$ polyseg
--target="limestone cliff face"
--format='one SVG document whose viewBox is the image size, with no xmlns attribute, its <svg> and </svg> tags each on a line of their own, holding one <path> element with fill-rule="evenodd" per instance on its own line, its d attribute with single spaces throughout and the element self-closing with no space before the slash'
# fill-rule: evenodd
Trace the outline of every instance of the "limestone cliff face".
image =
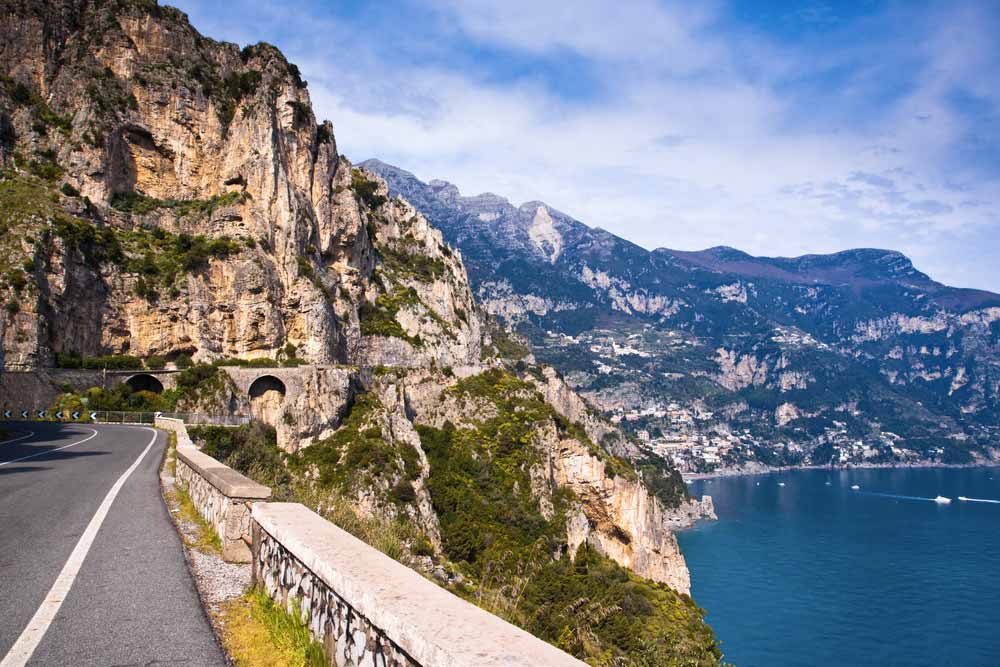
<svg viewBox="0 0 1000 667">
<path fill-rule="evenodd" d="M 666 583 L 680 592 L 690 593 L 690 575 L 671 529 L 669 514 L 638 479 L 609 475 L 604 462 L 590 453 L 580 442 L 569 438 L 547 443 L 547 460 L 552 481 L 557 485 L 571 489 L 581 501 L 582 520 L 576 517 L 569 522 L 568 531 L 571 553 L 580 543 L 588 542 L 600 552 L 644 577 Z"/>
<path fill-rule="evenodd" d="M 584 541 L 603 554 L 644 577 L 664 582 L 680 592 L 690 592 L 690 576 L 672 531 L 688 527 L 701 518 L 715 518 L 710 498 L 685 502 L 675 509 L 665 508 L 634 472 L 610 471 L 606 457 L 578 439 L 561 437 L 555 425 L 551 423 L 537 429 L 532 443 L 540 454 L 541 466 L 531 471 L 532 489 L 544 514 L 551 511 L 553 491 L 566 487 L 575 493 L 576 503 L 565 528 L 571 554 Z M 449 390 L 455 383 L 455 379 L 437 378 L 425 372 L 404 377 L 406 408 L 414 421 L 439 428 L 448 422 L 460 427 L 478 424 L 495 416 L 495 407 L 489 401 L 460 396 Z M 576 395 L 560 391 L 563 400 L 554 402 L 543 393 L 547 403 L 560 413 L 560 407 L 576 406 L 576 423 L 598 422 Z M 550 394 L 561 381 L 549 370 L 546 374 Z M 608 424 L 606 433 L 614 429 Z"/>
<path fill-rule="evenodd" d="M 667 583 L 677 590 L 689 593 L 690 586 L 689 573 L 672 531 L 689 527 L 698 519 L 715 519 L 711 498 L 706 495 L 701 501 L 688 499 L 675 508 L 667 508 L 653 496 L 642 482 L 635 478 L 610 474 L 604 460 L 577 440 L 556 438 L 545 441 L 549 473 L 554 484 L 571 488 L 583 503 L 582 514 L 572 518 L 567 527 L 571 551 L 586 541 L 603 553 L 645 577 Z M 598 416 L 550 367 L 542 370 L 543 381 L 532 378 L 547 402 L 563 417 L 582 426 L 591 440 L 602 445 L 608 451 L 627 460 L 636 460 L 641 450 L 618 429 Z"/>
<path fill-rule="evenodd" d="M 35 227 L 51 226 L 54 216 L 69 215 L 110 231 L 124 254 L 108 262 L 57 235 L 48 247 L 31 249 L 38 260 L 21 295 L 22 310 L 4 317 L 4 346 L 6 367 L 51 366 L 56 353 L 158 355 L 190 354 L 195 359 L 276 357 L 291 345 L 296 356 L 315 363 L 463 364 L 478 361 L 480 336 L 464 271 L 460 259 L 407 203 L 386 200 L 386 187 L 338 156 L 330 123 L 316 124 L 305 82 L 276 49 L 264 44 L 243 48 L 202 38 L 176 10 L 135 3 L 65 1 L 56 3 L 6 3 L 0 33 L 5 82 L 0 115 L 10 128 L 0 153 L 9 176 L 27 181 L 57 202 L 41 211 Z M 165 277 L 163 267 L 143 268 L 147 234 L 196 235 L 232 244 Z M 359 311 L 396 287 L 407 292 L 405 301 L 384 315 L 399 322 L 404 334 L 364 336 Z M 409 253 L 424 255 L 437 271 L 414 278 L 381 271 L 386 253 L 405 241 Z M 38 163 L 52 166 L 40 180 L 30 175 Z M 9 259 L 28 248 L 6 247 Z M 55 128 L 44 119 L 59 118 Z"/>
</svg>

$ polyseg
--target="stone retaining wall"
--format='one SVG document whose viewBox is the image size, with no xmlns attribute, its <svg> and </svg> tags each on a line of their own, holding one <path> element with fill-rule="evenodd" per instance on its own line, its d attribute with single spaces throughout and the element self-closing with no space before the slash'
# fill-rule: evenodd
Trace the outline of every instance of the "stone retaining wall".
<svg viewBox="0 0 1000 667">
<path fill-rule="evenodd" d="M 361 541 L 298 503 L 255 503 L 252 509 L 254 582 L 291 613 L 297 609 L 308 620 L 312 634 L 324 645 L 332 667 L 535 667 L 585 667 L 582 662 L 522 630 L 461 599 Z"/>
<path fill-rule="evenodd" d="M 230 562 L 251 562 L 251 507 L 253 503 L 270 497 L 271 489 L 253 481 L 198 450 L 193 444 L 187 432 L 185 424 L 180 420 L 157 417 L 156 426 L 174 431 L 177 435 L 176 460 L 176 476 L 179 482 L 184 485 L 197 511 L 215 530 L 221 539 L 223 559 Z"/>
</svg>

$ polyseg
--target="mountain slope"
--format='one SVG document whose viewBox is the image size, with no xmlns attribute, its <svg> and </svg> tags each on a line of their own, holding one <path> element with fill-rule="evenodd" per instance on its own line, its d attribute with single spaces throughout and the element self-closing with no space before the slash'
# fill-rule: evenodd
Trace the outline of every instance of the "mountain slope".
<svg viewBox="0 0 1000 667">
<path fill-rule="evenodd" d="M 933 460 L 966 461 L 990 455 L 1000 419 L 1000 294 L 943 286 L 915 269 L 907 258 L 893 251 L 865 249 L 793 258 L 758 258 L 724 246 L 695 253 L 662 249 L 650 252 L 603 230 L 590 228 L 538 201 L 516 206 L 491 193 L 467 198 L 443 180 L 424 183 L 401 169 L 371 159 L 363 165 L 386 179 L 392 193 L 402 193 L 462 251 L 473 289 L 486 308 L 530 337 L 537 358 L 553 364 L 593 403 L 651 439 L 654 447 L 695 469 L 755 459 L 766 463 Z"/>
</svg>

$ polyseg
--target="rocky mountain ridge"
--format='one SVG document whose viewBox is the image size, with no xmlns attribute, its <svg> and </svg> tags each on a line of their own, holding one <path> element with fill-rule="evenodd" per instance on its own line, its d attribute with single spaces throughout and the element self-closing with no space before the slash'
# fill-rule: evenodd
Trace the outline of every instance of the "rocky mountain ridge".
<svg viewBox="0 0 1000 667">
<path fill-rule="evenodd" d="M 528 336 L 537 358 L 556 367 L 588 400 L 650 441 L 650 446 L 696 471 L 754 460 L 772 464 L 984 460 L 995 456 L 1000 413 L 1000 294 L 943 286 L 917 270 L 905 256 L 890 250 L 863 249 L 794 258 L 759 258 L 725 246 L 697 252 L 642 248 L 601 229 L 591 228 L 538 201 L 516 206 L 493 194 L 466 197 L 445 181 L 422 182 L 407 171 L 371 159 L 363 165 L 387 179 L 391 193 L 402 193 L 463 252 L 473 288 L 486 309 Z"/>
</svg>

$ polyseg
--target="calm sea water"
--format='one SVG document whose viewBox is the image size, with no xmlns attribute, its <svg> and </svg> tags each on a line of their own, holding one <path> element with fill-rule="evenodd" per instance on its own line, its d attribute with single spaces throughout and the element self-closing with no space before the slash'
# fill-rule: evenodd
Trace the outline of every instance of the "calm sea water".
<svg viewBox="0 0 1000 667">
<path fill-rule="evenodd" d="M 807 470 L 768 475 L 723 478 L 691 484 L 692 493 L 712 495 L 719 518 L 678 535 L 691 572 L 692 593 L 721 641 L 726 660 L 740 666 L 870 665 L 1000 666 L 1000 504 L 957 501 L 957 496 L 1000 500 L 1000 468 L 984 469 L 924 469 L 828 471 Z M 954 499 L 950 505 L 940 505 L 928 500 L 940 495 Z"/>
</svg>

